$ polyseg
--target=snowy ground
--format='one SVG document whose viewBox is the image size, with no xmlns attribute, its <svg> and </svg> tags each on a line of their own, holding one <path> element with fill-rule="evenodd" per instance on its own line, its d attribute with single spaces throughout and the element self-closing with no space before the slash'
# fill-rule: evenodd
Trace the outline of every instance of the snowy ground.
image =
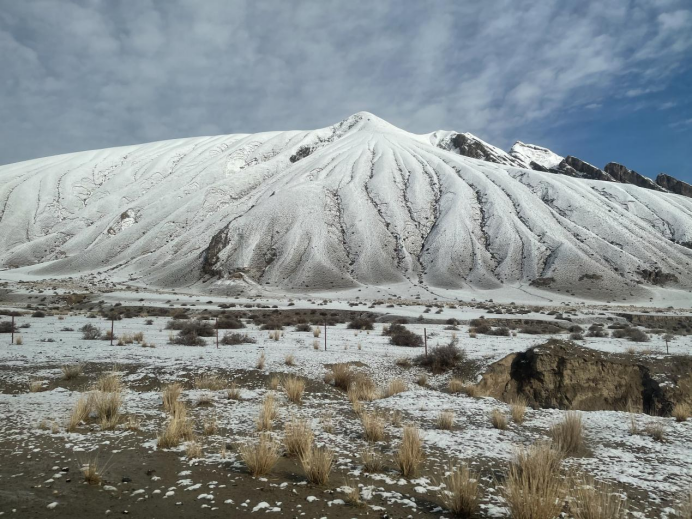
<svg viewBox="0 0 693 520">
<path fill-rule="evenodd" d="M 439 508 L 436 480 L 452 462 L 465 460 L 481 472 L 484 491 L 482 514 L 491 518 L 508 514 L 493 478 L 505 469 L 517 448 L 547 437 L 548 428 L 564 416 L 560 410 L 528 410 L 526 423 L 502 431 L 492 428 L 488 415 L 495 408 L 507 410 L 507 405 L 490 398 L 475 398 L 443 392 L 450 375 L 429 376 L 427 389 L 414 383 L 424 372 L 418 368 L 399 368 L 395 360 L 416 355 L 421 349 L 390 346 L 378 326 L 370 333 L 347 330 L 344 325 L 329 327 L 327 351 L 320 335 L 320 350 L 313 350 L 313 334 L 286 329 L 279 341 L 269 340 L 268 333 L 250 325 L 241 331 L 257 339 L 257 344 L 215 347 L 210 337 L 206 347 L 188 347 L 169 344 L 168 318 L 154 318 L 151 326 L 142 317 L 115 321 L 115 335 L 142 332 L 152 349 L 137 345 L 111 346 L 104 340 L 83 340 L 79 328 L 88 322 L 106 331 L 111 322 L 77 315 L 19 318 L 17 324 L 30 323 L 30 328 L 21 329 L 23 345 L 9 345 L 9 335 L 0 335 L 0 416 L 0 455 L 24 467 L 6 466 L 1 472 L 0 488 L 29 488 L 29 483 L 57 496 L 55 510 L 74 511 L 70 493 L 60 491 L 66 472 L 54 471 L 50 459 L 36 477 L 25 470 L 49 451 L 59 470 L 68 465 L 76 472 L 75 460 L 97 450 L 103 458 L 114 457 L 108 498 L 121 500 L 115 507 L 104 503 L 104 508 L 127 507 L 143 516 L 156 503 L 219 511 L 220 516 L 369 516 L 399 516 L 438 517 L 446 513 Z M 565 460 L 565 467 L 585 470 L 597 478 L 614 484 L 628 496 L 629 516 L 672 517 L 674 503 L 691 484 L 691 422 L 637 415 L 640 428 L 657 420 L 666 428 L 666 442 L 660 443 L 647 436 L 629 434 L 630 416 L 624 412 L 582 412 L 590 454 Z M 303 405 L 290 404 L 279 391 L 280 410 L 278 425 L 294 415 L 310 419 L 318 443 L 328 444 L 337 454 L 336 475 L 325 490 L 306 485 L 299 463 L 283 459 L 280 475 L 262 482 L 249 478 L 233 449 L 222 460 L 220 448 L 255 436 L 255 420 L 271 374 L 296 373 L 309 381 Z M 357 453 L 367 445 L 361 436 L 362 428 L 345 395 L 322 381 L 328 363 L 353 362 L 382 386 L 397 376 L 408 382 L 407 392 L 365 404 L 367 408 L 403 413 L 403 423 L 413 422 L 422 429 L 428 460 L 418 479 L 410 481 L 401 478 L 391 467 L 379 475 L 365 475 Z M 100 374 L 117 365 L 127 387 L 124 395 L 123 414 L 142 418 L 141 431 L 85 429 L 69 434 L 61 427 L 78 398 Z M 184 381 L 186 388 L 182 398 L 193 406 L 193 415 L 199 425 L 205 417 L 216 416 L 221 430 L 217 434 L 202 438 L 204 458 L 190 462 L 185 459 L 183 446 L 166 453 L 156 449 L 156 436 L 166 417 L 161 408 L 160 386 L 171 381 Z M 546 340 L 547 336 L 469 337 L 465 325 L 456 334 L 469 356 L 486 364 Z M 193 390 L 193 376 L 213 372 L 238 382 L 243 389 L 240 402 L 227 400 L 224 392 Z M 128 460 L 163 468 L 145 483 L 120 483 L 120 474 L 136 473 L 124 467 Z M 364 510 L 344 509 L 344 479 L 349 477 L 358 483 L 369 507 Z M 606 352 L 622 352 L 638 344 L 612 338 L 587 338 L 583 345 Z M 86 362 L 85 374 L 77 384 L 62 381 L 61 364 Z M 388 424 L 387 439 L 377 446 L 387 457 L 394 452 L 401 436 L 401 425 Z M 426 324 L 430 346 L 449 341 L 452 333 L 441 325 Z M 453 410 L 457 427 L 451 431 L 436 430 L 434 423 L 440 410 Z M 670 345 L 671 354 L 690 354 L 690 337 L 678 336 Z M 655 338 L 644 346 L 656 356 L 664 356 L 662 340 Z M 207 392 L 213 395 L 213 405 L 195 408 L 198 398 Z M 28 392 L 31 380 L 43 380 L 44 392 Z M 59 424 L 56 433 L 38 428 L 41 422 Z M 264 371 L 254 368 L 261 351 L 266 355 Z M 0 505 L 1 514 L 12 516 L 16 505 Z M 257 494 L 265 482 L 274 501 Z M 286 354 L 295 356 L 296 366 L 285 365 Z M 333 434 L 324 430 L 328 415 L 333 425 Z M 424 325 L 412 324 L 408 328 L 422 334 Z"/>
</svg>

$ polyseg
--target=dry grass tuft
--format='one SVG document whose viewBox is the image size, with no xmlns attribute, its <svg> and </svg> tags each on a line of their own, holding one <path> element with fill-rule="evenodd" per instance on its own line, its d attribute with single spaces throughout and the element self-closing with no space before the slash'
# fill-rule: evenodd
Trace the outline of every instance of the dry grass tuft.
<svg viewBox="0 0 693 520">
<path fill-rule="evenodd" d="M 350 479 L 346 479 L 343 487 L 346 494 L 346 498 L 345 502 L 349 505 L 356 507 L 363 507 L 365 504 L 361 498 L 360 491 L 358 484 L 355 480 Z"/>
<path fill-rule="evenodd" d="M 125 425 L 124 425 L 126 429 L 132 431 L 136 431 L 140 430 L 141 424 L 141 418 L 137 416 L 133 415 L 129 415 L 126 420 Z"/>
<path fill-rule="evenodd" d="M 216 374 L 204 374 L 194 378 L 194 387 L 197 389 L 204 389 L 214 391 L 226 389 L 228 385 L 226 380 L 220 376 Z"/>
<path fill-rule="evenodd" d="M 661 421 L 655 421 L 650 423 L 645 426 L 645 433 L 649 436 L 654 440 L 658 442 L 664 442 L 666 437 L 665 426 Z"/>
<path fill-rule="evenodd" d="M 358 374 L 353 377 L 347 391 L 348 397 L 351 402 L 360 401 L 372 401 L 378 398 L 380 394 L 376 385 L 368 376 L 362 374 Z"/>
<path fill-rule="evenodd" d="M 121 376 L 114 372 L 110 372 L 100 376 L 96 383 L 95 389 L 103 393 L 120 393 L 122 389 L 122 383 Z"/>
<path fill-rule="evenodd" d="M 422 375 L 418 377 L 416 381 L 417 385 L 423 387 L 427 387 L 428 383 L 428 380 L 426 375 Z"/>
<path fill-rule="evenodd" d="M 157 441 L 158 448 L 164 449 L 174 447 L 179 445 L 182 440 L 192 440 L 194 437 L 192 425 L 191 421 L 187 418 L 187 409 L 186 404 L 176 400 L 170 411 L 171 416 L 164 429 L 159 435 Z"/>
<path fill-rule="evenodd" d="M 302 400 L 302 396 L 305 390 L 305 381 L 297 376 L 289 375 L 283 379 L 282 386 L 287 395 L 288 399 L 292 402 L 296 404 L 301 404 Z"/>
<path fill-rule="evenodd" d="M 71 380 L 76 378 L 82 374 L 84 367 L 84 363 L 76 363 L 78 364 L 66 365 L 62 365 L 61 368 L 63 375 L 63 380 Z"/>
<path fill-rule="evenodd" d="M 566 413 L 563 421 L 551 427 L 549 434 L 553 441 L 554 448 L 567 456 L 574 456 L 580 453 L 584 447 L 584 441 L 582 420 L 580 414 L 576 412 L 570 411 Z"/>
<path fill-rule="evenodd" d="M 397 394 L 402 393 L 407 391 L 407 384 L 401 378 L 397 378 L 390 381 L 387 388 L 385 392 L 385 397 L 390 397 Z"/>
<path fill-rule="evenodd" d="M 256 442 L 245 444 L 239 447 L 239 453 L 241 458 L 246 465 L 251 476 L 256 477 L 267 475 L 272 469 L 278 461 L 280 454 L 279 447 L 271 438 L 270 434 L 261 434 Z"/>
<path fill-rule="evenodd" d="M 313 447 L 301 457 L 301 463 L 306 474 L 307 479 L 312 483 L 318 485 L 324 485 L 328 482 L 330 473 L 332 469 L 334 458 L 334 454 L 328 447 Z"/>
<path fill-rule="evenodd" d="M 315 327 L 313 330 L 313 336 L 316 338 L 320 337 L 321 330 L 319 327 Z"/>
<path fill-rule="evenodd" d="M 383 467 L 383 458 L 381 454 L 369 448 L 362 450 L 360 456 L 364 467 L 364 471 L 371 473 L 378 473 L 382 471 Z"/>
<path fill-rule="evenodd" d="M 441 411 L 438 416 L 436 420 L 436 428 L 443 430 L 452 430 L 454 423 L 454 413 L 451 411 Z"/>
<path fill-rule="evenodd" d="M 268 383 L 268 389 L 277 391 L 281 383 L 281 378 L 277 375 L 273 375 L 270 379 Z"/>
<path fill-rule="evenodd" d="M 564 484 L 559 474 L 561 459 L 561 454 L 546 444 L 539 444 L 517 453 L 515 460 L 511 462 L 504 486 L 504 497 L 509 506 L 512 518 L 557 518 L 562 511 Z"/>
<path fill-rule="evenodd" d="M 214 400 L 214 397 L 212 393 L 206 392 L 201 394 L 200 394 L 197 399 L 197 406 L 205 406 L 212 405 Z"/>
<path fill-rule="evenodd" d="M 342 389 L 344 391 L 348 391 L 349 387 L 354 379 L 354 375 L 349 365 L 345 363 L 337 363 L 332 368 L 332 378 L 333 378 L 335 387 Z"/>
<path fill-rule="evenodd" d="M 517 424 L 522 424 L 524 421 L 527 405 L 525 400 L 521 397 L 516 397 L 510 404 L 510 411 L 512 420 Z"/>
<path fill-rule="evenodd" d="M 15 345 L 23 345 L 23 339 L 21 335 L 16 335 L 15 338 Z"/>
<path fill-rule="evenodd" d="M 78 400 L 68 418 L 66 427 L 67 431 L 72 432 L 76 429 L 79 424 L 87 421 L 91 412 L 91 404 L 89 397 L 82 395 Z"/>
<path fill-rule="evenodd" d="M 360 416 L 364 432 L 365 439 L 370 442 L 377 442 L 382 440 L 384 436 L 385 421 L 381 416 L 375 413 L 364 413 Z"/>
<path fill-rule="evenodd" d="M 475 398 L 480 397 L 481 393 L 479 389 L 476 385 L 472 384 L 467 384 L 465 385 L 464 385 L 462 390 L 466 395 L 470 397 Z"/>
<path fill-rule="evenodd" d="M 508 421 L 506 415 L 500 409 L 496 408 L 491 412 L 490 419 L 492 424 L 494 428 L 501 430 L 506 430 L 508 426 Z"/>
<path fill-rule="evenodd" d="M 606 483 L 594 480 L 591 476 L 585 475 L 581 475 L 571 480 L 571 484 L 572 490 L 571 494 L 575 499 L 570 505 L 570 513 L 574 518 L 587 519 L 616 519 L 623 518 L 625 507 L 625 501 L 619 493 L 610 485 Z"/>
<path fill-rule="evenodd" d="M 203 419 L 203 433 L 205 436 L 214 435 L 218 432 L 218 424 L 216 416 L 211 416 Z"/>
<path fill-rule="evenodd" d="M 101 428 L 103 430 L 113 429 L 118 424 L 120 417 L 120 407 L 122 403 L 121 393 L 117 392 L 107 392 L 97 391 L 93 393 L 93 405 L 99 419 Z"/>
<path fill-rule="evenodd" d="M 451 393 L 461 393 L 463 392 L 465 387 L 464 383 L 461 380 L 454 378 L 449 381 L 448 386 L 448 391 Z"/>
<path fill-rule="evenodd" d="M 164 387 L 162 391 L 163 405 L 165 411 L 169 412 L 173 409 L 174 405 L 177 401 L 182 392 L 182 385 L 179 383 L 173 383 Z"/>
<path fill-rule="evenodd" d="M 80 470 L 84 477 L 85 482 L 91 485 L 100 485 L 103 480 L 103 474 L 107 471 L 108 464 L 101 465 L 98 460 L 98 455 L 96 455 L 85 463 L 80 463 Z"/>
<path fill-rule="evenodd" d="M 307 454 L 311 447 L 314 435 L 312 430 L 309 425 L 307 420 L 292 418 L 285 426 L 284 444 L 287 452 L 287 454 L 302 457 Z"/>
<path fill-rule="evenodd" d="M 684 403 L 679 403 L 674 406 L 672 411 L 672 415 L 676 420 L 678 422 L 683 422 L 687 420 L 691 415 L 691 405 Z"/>
<path fill-rule="evenodd" d="M 314 340 L 312 345 L 314 350 L 319 350 L 320 348 L 320 342 L 318 340 Z"/>
<path fill-rule="evenodd" d="M 263 370 L 264 369 L 266 360 L 264 351 L 262 352 L 256 364 L 256 368 L 259 370 Z"/>
<path fill-rule="evenodd" d="M 334 424 L 333 420 L 332 415 L 328 413 L 321 416 L 320 423 L 322 428 L 325 433 L 334 434 Z"/>
<path fill-rule="evenodd" d="M 185 452 L 188 459 L 198 459 L 202 457 L 202 448 L 200 444 L 195 440 L 190 440 L 186 446 Z"/>
<path fill-rule="evenodd" d="M 395 462 L 401 473 L 406 479 L 416 475 L 420 466 L 424 459 L 423 444 L 419 429 L 414 426 L 406 426 L 403 431 L 403 437 L 399 448 L 395 456 Z"/>
<path fill-rule="evenodd" d="M 274 394 L 268 393 L 265 397 L 262 404 L 258 418 L 256 422 L 258 432 L 259 431 L 272 431 L 273 427 L 273 422 L 277 415 L 277 411 L 276 407 Z"/>
<path fill-rule="evenodd" d="M 135 341 L 133 342 L 142 343 L 144 340 L 144 336 L 143 332 L 138 332 L 133 334 L 132 339 Z"/>
<path fill-rule="evenodd" d="M 31 380 L 29 384 L 29 391 L 32 393 L 40 392 L 43 388 L 43 381 L 41 380 Z"/>
<path fill-rule="evenodd" d="M 402 423 L 403 416 L 401 411 L 399 410 L 395 410 L 391 412 L 390 417 L 390 422 L 393 426 L 398 427 L 400 427 Z"/>
<path fill-rule="evenodd" d="M 478 475 L 472 473 L 465 464 L 455 469 L 451 468 L 449 474 L 445 476 L 441 483 L 444 487 L 439 493 L 445 507 L 452 512 L 458 517 L 463 518 L 472 518 L 478 513 L 480 500 L 479 485 L 479 479 Z"/>
<path fill-rule="evenodd" d="M 241 391 L 240 389 L 235 382 L 232 382 L 229 386 L 227 390 L 227 398 L 231 400 L 240 400 L 241 398 Z"/>
<path fill-rule="evenodd" d="M 293 354 L 287 354 L 285 357 L 285 364 L 288 366 L 295 366 L 296 364 L 295 358 Z"/>
</svg>

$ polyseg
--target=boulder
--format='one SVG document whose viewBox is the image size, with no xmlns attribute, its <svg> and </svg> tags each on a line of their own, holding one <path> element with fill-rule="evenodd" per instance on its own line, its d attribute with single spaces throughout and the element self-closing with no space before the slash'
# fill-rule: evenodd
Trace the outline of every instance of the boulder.
<svg viewBox="0 0 693 520">
<path fill-rule="evenodd" d="M 688 197 L 692 197 L 692 190 L 691 185 L 661 172 L 657 177 L 655 183 L 670 192 Z"/>
</svg>

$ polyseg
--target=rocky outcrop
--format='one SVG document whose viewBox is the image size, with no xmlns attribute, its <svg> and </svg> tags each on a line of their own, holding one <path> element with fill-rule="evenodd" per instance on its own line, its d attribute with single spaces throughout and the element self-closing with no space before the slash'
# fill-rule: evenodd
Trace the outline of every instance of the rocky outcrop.
<svg viewBox="0 0 693 520">
<path fill-rule="evenodd" d="M 617 182 L 636 185 L 637 186 L 658 191 L 664 191 L 666 190 L 650 179 L 620 164 L 614 162 L 610 162 L 604 167 L 604 171 L 610 175 Z"/>
<path fill-rule="evenodd" d="M 578 172 L 579 176 L 582 178 L 607 181 L 614 181 L 613 177 L 602 170 L 584 161 L 572 156 L 568 156 L 560 163 L 558 168 L 560 169 L 562 165 L 570 167 L 574 171 Z"/>
<path fill-rule="evenodd" d="M 511 156 L 502 150 L 489 144 L 470 133 L 461 133 L 452 132 L 442 135 L 435 133 L 432 136 L 433 142 L 440 148 L 452 151 L 464 156 L 480 160 L 522 168 L 526 168 L 527 164 Z"/>
<path fill-rule="evenodd" d="M 692 189 L 691 185 L 661 172 L 657 177 L 655 183 L 670 192 L 688 197 L 692 197 Z"/>
<path fill-rule="evenodd" d="M 668 415 L 675 403 L 683 399 L 690 401 L 690 394 L 680 390 L 690 388 L 690 361 L 687 373 L 677 375 L 675 384 L 661 384 L 652 378 L 649 367 L 631 357 L 608 354 L 580 347 L 569 341 L 551 340 L 546 343 L 529 349 L 524 352 L 509 355 L 489 367 L 478 386 L 483 394 L 508 402 L 522 396 L 532 407 L 583 410 L 626 410 L 635 408 L 651 414 Z"/>
</svg>

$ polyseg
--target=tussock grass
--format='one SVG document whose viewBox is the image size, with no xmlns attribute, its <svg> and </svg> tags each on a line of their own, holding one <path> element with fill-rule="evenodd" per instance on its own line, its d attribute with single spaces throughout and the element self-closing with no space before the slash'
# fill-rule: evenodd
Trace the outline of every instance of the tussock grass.
<svg viewBox="0 0 693 520">
<path fill-rule="evenodd" d="M 451 393 L 461 393 L 463 392 L 465 387 L 464 383 L 461 380 L 454 378 L 448 382 L 448 391 Z"/>
<path fill-rule="evenodd" d="M 562 453 L 566 456 L 575 456 L 582 452 L 584 448 L 584 440 L 582 419 L 580 414 L 573 411 L 566 412 L 566 413 L 563 421 L 551 427 L 549 434 L 553 441 L 554 448 Z"/>
<path fill-rule="evenodd" d="M 376 399 L 380 396 L 379 390 L 373 381 L 367 376 L 359 373 L 357 376 L 353 377 L 347 391 L 348 398 L 353 403 L 356 401 L 372 401 Z"/>
<path fill-rule="evenodd" d="M 15 345 L 23 345 L 23 339 L 21 335 L 16 335 L 15 338 Z"/>
<path fill-rule="evenodd" d="M 322 428 L 325 433 L 334 434 L 334 424 L 333 420 L 332 415 L 328 413 L 321 416 L 320 423 Z"/>
<path fill-rule="evenodd" d="M 241 398 L 241 391 L 240 389 L 235 382 L 232 382 L 229 386 L 227 390 L 227 398 L 231 400 L 240 400 Z"/>
<path fill-rule="evenodd" d="M 277 375 L 273 375 L 270 379 L 268 383 L 268 388 L 271 390 L 278 390 L 279 387 L 281 382 L 281 378 Z"/>
<path fill-rule="evenodd" d="M 101 430 L 113 429 L 118 424 L 120 417 L 120 408 L 122 401 L 120 392 L 107 392 L 97 391 L 93 393 L 93 405 L 99 419 Z"/>
<path fill-rule="evenodd" d="M 355 480 L 351 479 L 346 479 L 343 486 L 346 497 L 345 502 L 349 505 L 356 507 L 363 507 L 364 503 L 361 498 L 360 490 L 358 484 Z"/>
<path fill-rule="evenodd" d="M 91 403 L 88 396 L 83 395 L 82 394 L 73 408 L 68 418 L 66 428 L 68 432 L 73 432 L 83 422 L 87 421 L 91 412 Z"/>
<path fill-rule="evenodd" d="M 651 422 L 645 426 L 645 433 L 649 436 L 654 440 L 658 442 L 664 442 L 666 438 L 666 432 L 665 427 L 663 423 L 659 421 Z"/>
<path fill-rule="evenodd" d="M 301 404 L 302 400 L 302 396 L 305 390 L 305 381 L 297 376 L 289 375 L 282 380 L 282 386 L 287 396 L 290 401 L 296 404 Z"/>
<path fill-rule="evenodd" d="M 203 421 L 203 433 L 205 436 L 214 435 L 218 432 L 218 424 L 216 416 L 208 416 Z"/>
<path fill-rule="evenodd" d="M 212 405 L 214 400 L 214 395 L 208 392 L 204 393 L 200 394 L 197 399 L 197 406 L 203 406 Z"/>
<path fill-rule="evenodd" d="M 163 404 L 164 410 L 170 413 L 181 394 L 183 389 L 181 383 L 172 383 L 165 386 L 162 391 Z"/>
<path fill-rule="evenodd" d="M 370 448 L 367 448 L 361 451 L 360 456 L 364 467 L 364 471 L 371 473 L 378 473 L 382 471 L 383 467 L 383 458 L 381 454 L 377 452 Z"/>
<path fill-rule="evenodd" d="M 85 365 L 82 363 L 78 363 L 69 365 L 67 364 L 61 366 L 61 370 L 63 374 L 63 380 L 71 380 L 76 378 L 82 374 Z"/>
<path fill-rule="evenodd" d="M 288 366 L 295 366 L 296 364 L 295 358 L 293 354 L 287 354 L 285 357 L 285 364 Z"/>
<path fill-rule="evenodd" d="M 263 370 L 265 366 L 266 359 L 265 354 L 266 353 L 262 352 L 256 363 L 256 368 L 259 370 Z"/>
<path fill-rule="evenodd" d="M 334 382 L 335 387 L 342 389 L 344 391 L 348 391 L 349 387 L 354 379 L 354 375 L 349 365 L 345 363 L 337 363 L 332 368 L 332 375 Z"/>
<path fill-rule="evenodd" d="M 105 393 L 120 393 L 122 390 L 122 383 L 121 376 L 113 371 L 100 376 L 95 385 L 95 390 Z"/>
<path fill-rule="evenodd" d="M 393 410 L 390 416 L 390 422 L 393 426 L 398 427 L 400 427 L 402 422 L 402 412 L 398 410 Z"/>
<path fill-rule="evenodd" d="M 272 431 L 273 427 L 273 422 L 277 415 L 277 411 L 276 407 L 274 394 L 268 393 L 264 399 L 256 422 L 257 430 L 260 431 Z"/>
<path fill-rule="evenodd" d="M 82 473 L 85 482 L 91 485 L 100 485 L 103 480 L 103 474 L 107 471 L 108 463 L 102 465 L 98 459 L 98 455 L 94 455 L 92 458 L 83 463 L 80 463 L 80 470 Z"/>
<path fill-rule="evenodd" d="M 482 394 L 481 393 L 479 389 L 476 385 L 472 384 L 466 384 L 465 386 L 464 384 L 462 391 L 468 396 L 474 398 L 478 397 Z"/>
<path fill-rule="evenodd" d="M 471 472 L 468 466 L 462 465 L 456 468 L 450 468 L 450 473 L 443 478 L 439 495 L 445 508 L 449 510 L 458 517 L 463 518 L 471 518 L 476 516 L 479 510 L 480 495 L 479 488 L 479 476 Z"/>
<path fill-rule="evenodd" d="M 198 459 L 202 457 L 202 448 L 200 444 L 195 440 L 190 440 L 186 446 L 185 451 L 187 459 Z"/>
<path fill-rule="evenodd" d="M 679 403 L 674 406 L 672 411 L 672 415 L 676 420 L 678 422 L 683 422 L 687 420 L 691 415 L 691 405 L 684 403 Z"/>
<path fill-rule="evenodd" d="M 313 447 L 301 457 L 301 463 L 307 478 L 312 483 L 318 485 L 323 485 L 327 484 L 332 469 L 334 458 L 334 454 L 328 447 Z"/>
<path fill-rule="evenodd" d="M 126 429 L 132 431 L 136 431 L 140 430 L 141 424 L 141 418 L 137 416 L 133 415 L 129 415 L 126 420 L 124 425 Z"/>
<path fill-rule="evenodd" d="M 423 443 L 419 429 L 414 426 L 406 426 L 403 431 L 403 438 L 398 450 L 395 455 L 395 462 L 400 472 L 406 479 L 416 475 L 420 466 L 424 459 Z"/>
<path fill-rule="evenodd" d="M 438 416 L 436 420 L 436 428 L 443 430 L 452 430 L 454 423 L 454 413 L 451 411 L 441 411 Z"/>
<path fill-rule="evenodd" d="M 311 448 L 314 436 L 313 432 L 309 425 L 307 420 L 302 419 L 293 418 L 285 424 L 284 434 L 284 444 L 288 455 L 295 455 L 301 457 L 308 453 Z"/>
<path fill-rule="evenodd" d="M 29 391 L 32 393 L 40 392 L 43 388 L 43 381 L 41 380 L 31 380 L 29 383 Z"/>
<path fill-rule="evenodd" d="M 417 385 L 423 387 L 427 387 L 428 383 L 428 381 L 427 376 L 423 375 L 422 375 L 418 377 L 416 381 Z"/>
<path fill-rule="evenodd" d="M 313 330 L 313 335 L 315 338 L 319 338 L 320 336 L 321 330 L 319 327 L 315 327 Z"/>
<path fill-rule="evenodd" d="M 517 453 L 509 468 L 504 485 L 503 494 L 505 499 L 509 506 L 512 518 L 557 518 L 563 508 L 564 484 L 559 474 L 561 459 L 561 454 L 548 444 L 539 444 Z"/>
<path fill-rule="evenodd" d="M 178 446 L 184 440 L 192 440 L 194 437 L 192 425 L 191 421 L 187 418 L 187 408 L 185 404 L 177 400 L 173 405 L 170 411 L 171 415 L 165 427 L 160 433 L 157 439 L 157 446 L 162 449 L 170 448 Z"/>
<path fill-rule="evenodd" d="M 142 343 L 144 340 L 144 336 L 143 332 L 138 332 L 133 334 L 132 339 L 135 341 L 133 342 Z"/>
<path fill-rule="evenodd" d="M 314 340 L 312 344 L 314 350 L 319 350 L 320 348 L 320 342 L 318 340 Z"/>
<path fill-rule="evenodd" d="M 257 477 L 269 474 L 272 469 L 276 464 L 280 455 L 279 446 L 274 442 L 269 434 L 261 434 L 256 442 L 243 444 L 239 448 L 239 454 L 248 469 L 251 476 Z"/>
<path fill-rule="evenodd" d="M 510 404 L 510 411 L 512 420 L 517 424 L 522 424 L 524 421 L 527 405 L 525 400 L 521 397 L 516 397 Z"/>
<path fill-rule="evenodd" d="M 390 381 L 387 388 L 385 392 L 385 397 L 390 397 L 399 393 L 407 392 L 407 384 L 401 378 L 397 378 Z"/>
<path fill-rule="evenodd" d="M 570 505 L 570 516 L 581 519 L 616 519 L 623 518 L 625 510 L 625 501 L 619 493 L 611 485 L 596 480 L 590 476 L 586 475 L 581 475 L 572 479 L 570 484 L 572 489 L 571 494 L 575 500 Z"/>
<path fill-rule="evenodd" d="M 214 391 L 222 390 L 227 388 L 228 384 L 226 380 L 222 377 L 216 374 L 203 374 L 194 378 L 194 387 L 197 389 L 202 389 Z"/>
<path fill-rule="evenodd" d="M 361 422 L 363 427 L 365 439 L 370 442 L 376 442 L 381 441 L 384 437 L 385 422 L 381 416 L 375 413 L 365 413 L 365 412 L 360 415 Z"/>
<path fill-rule="evenodd" d="M 500 409 L 496 408 L 491 412 L 490 417 L 491 422 L 494 428 L 501 430 L 506 430 L 508 426 L 508 421 L 506 415 Z"/>
</svg>

